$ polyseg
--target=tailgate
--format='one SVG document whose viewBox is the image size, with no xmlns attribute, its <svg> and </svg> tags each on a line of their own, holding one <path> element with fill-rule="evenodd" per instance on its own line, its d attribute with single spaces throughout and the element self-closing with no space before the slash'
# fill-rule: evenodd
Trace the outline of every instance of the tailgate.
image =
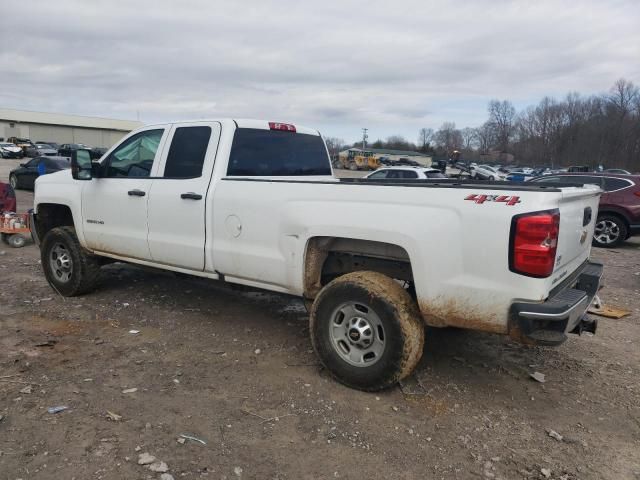
<svg viewBox="0 0 640 480">
<path fill-rule="evenodd" d="M 601 189 L 594 185 L 586 185 L 582 187 L 565 187 L 561 189 L 562 195 L 559 206 L 560 214 L 560 226 L 554 273 L 564 268 L 571 272 L 589 257 L 591 243 L 598 211 Z"/>
</svg>

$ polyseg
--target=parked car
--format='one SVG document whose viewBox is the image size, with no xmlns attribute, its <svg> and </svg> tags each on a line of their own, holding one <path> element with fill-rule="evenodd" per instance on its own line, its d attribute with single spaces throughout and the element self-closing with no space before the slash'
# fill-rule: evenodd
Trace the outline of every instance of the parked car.
<svg viewBox="0 0 640 480">
<path fill-rule="evenodd" d="M 24 154 L 26 155 L 25 151 L 29 147 L 33 145 L 33 142 L 29 139 L 25 138 L 13 137 L 8 137 L 7 141 L 16 145 L 22 149 Z"/>
<path fill-rule="evenodd" d="M 75 296 L 94 290 L 106 258 L 299 296 L 310 310 L 309 332 L 312 346 L 329 373 L 348 386 L 369 391 L 389 388 L 410 375 L 419 361 L 424 347 L 424 325 L 451 326 L 499 333 L 527 343 L 557 345 L 565 341 L 569 333 L 595 332 L 595 321 L 583 316 L 598 290 L 603 265 L 589 261 L 595 219 L 585 219 L 576 212 L 597 211 L 600 188 L 589 185 L 576 189 L 538 185 L 482 184 L 451 180 L 411 182 L 399 187 L 366 178 L 336 179 L 333 175 L 326 147 L 317 129 L 260 120 L 223 119 L 160 124 L 144 127 L 128 134 L 98 162 L 92 162 L 87 151 L 73 151 L 71 173 L 60 172 L 37 178 L 31 224 L 40 252 L 42 273 L 55 291 L 64 296 Z M 478 241 L 482 241 L 482 255 L 478 255 Z"/>
<path fill-rule="evenodd" d="M 70 168 L 70 159 L 63 157 L 40 156 L 32 159 L 27 162 L 20 165 L 20 167 L 11 171 L 9 178 L 11 186 L 15 189 L 34 189 L 35 180 L 41 175 L 53 173 Z M 42 162 L 43 166 L 39 166 Z"/>
<path fill-rule="evenodd" d="M 21 147 L 18 146 L 13 143 L 2 142 L 0 145 L 0 158 L 20 158 L 24 157 L 24 153 Z"/>
<path fill-rule="evenodd" d="M 35 144 L 25 149 L 26 156 L 33 158 L 40 156 L 57 156 L 59 152 L 48 144 Z"/>
<path fill-rule="evenodd" d="M 36 144 L 43 144 L 48 145 L 57 150 L 60 148 L 60 144 L 56 142 L 38 141 L 37 140 Z"/>
<path fill-rule="evenodd" d="M 524 182 L 536 177 L 533 173 L 533 169 L 529 168 L 515 168 L 510 170 L 510 173 L 506 177 L 506 181 L 519 182 Z"/>
<path fill-rule="evenodd" d="M 431 168 L 406 166 L 397 166 L 393 167 L 383 167 L 367 175 L 365 178 L 372 179 L 427 179 L 448 178 L 440 170 Z"/>
<path fill-rule="evenodd" d="M 92 148 L 83 144 L 75 143 L 73 144 L 62 144 L 58 150 L 58 155 L 62 157 L 71 157 L 73 151 L 78 150 L 90 150 Z"/>
<path fill-rule="evenodd" d="M 5 212 L 15 212 L 17 208 L 16 202 L 16 198 L 14 190 L 11 185 L 6 183 L 0 182 L 0 213 Z"/>
<path fill-rule="evenodd" d="M 616 174 L 631 175 L 632 173 L 628 171 L 623 169 L 618 169 L 614 168 L 612 169 L 606 169 L 601 173 Z"/>
<path fill-rule="evenodd" d="M 497 180 L 506 180 L 506 175 L 501 172 L 497 169 L 488 165 L 479 165 L 471 169 L 471 177 L 475 179 L 479 179 L 492 181 Z"/>
<path fill-rule="evenodd" d="M 554 183 L 565 182 L 583 184 L 595 184 L 601 187 L 604 191 L 600 198 L 598 215 L 594 231 L 593 246 L 609 248 L 618 246 L 630 237 L 640 234 L 640 175 L 629 175 L 602 173 L 568 173 L 564 174 L 549 175 L 533 179 L 530 182 L 547 183 Z"/>
</svg>

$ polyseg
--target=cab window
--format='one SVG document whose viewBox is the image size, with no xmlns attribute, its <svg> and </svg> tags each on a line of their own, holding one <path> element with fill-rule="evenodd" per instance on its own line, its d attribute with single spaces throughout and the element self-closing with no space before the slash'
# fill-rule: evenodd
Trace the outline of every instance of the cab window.
<svg viewBox="0 0 640 480">
<path fill-rule="evenodd" d="M 212 131 L 210 126 L 193 126 L 191 127 L 182 127 L 176 128 L 171 144 L 164 171 L 164 177 L 171 178 L 196 178 L 201 176 L 208 145 Z"/>
<path fill-rule="evenodd" d="M 153 164 L 164 130 L 162 129 L 155 129 L 141 132 L 131 137 L 125 141 L 112 152 L 106 160 L 105 169 L 105 177 L 115 178 L 120 177 L 149 177 Z"/>
</svg>

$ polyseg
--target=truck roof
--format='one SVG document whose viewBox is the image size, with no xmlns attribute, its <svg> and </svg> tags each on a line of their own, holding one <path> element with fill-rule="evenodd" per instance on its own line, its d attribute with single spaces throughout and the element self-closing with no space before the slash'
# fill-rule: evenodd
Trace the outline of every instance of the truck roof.
<svg viewBox="0 0 640 480">
<path fill-rule="evenodd" d="M 295 127 L 295 133 L 301 133 L 311 135 L 321 135 L 318 130 L 298 124 L 288 123 L 275 120 L 265 120 L 241 118 L 236 119 L 226 117 L 228 118 L 211 118 L 173 121 L 161 122 L 145 125 L 145 127 L 170 124 L 192 123 L 201 122 L 219 122 L 223 124 L 233 122 L 239 128 L 245 128 L 262 129 L 267 130 L 272 129 L 271 124 L 283 125 Z"/>
</svg>

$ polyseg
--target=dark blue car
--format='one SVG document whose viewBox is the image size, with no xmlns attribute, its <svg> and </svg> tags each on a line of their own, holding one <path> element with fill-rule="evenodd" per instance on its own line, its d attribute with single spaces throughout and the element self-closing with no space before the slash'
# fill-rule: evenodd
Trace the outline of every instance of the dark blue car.
<svg viewBox="0 0 640 480">
<path fill-rule="evenodd" d="M 15 189 L 33 189 L 37 177 L 41 175 L 52 173 L 71 168 L 70 159 L 63 157 L 42 156 L 34 158 L 27 162 L 20 165 L 20 167 L 11 171 L 9 178 L 11 186 Z"/>
</svg>

